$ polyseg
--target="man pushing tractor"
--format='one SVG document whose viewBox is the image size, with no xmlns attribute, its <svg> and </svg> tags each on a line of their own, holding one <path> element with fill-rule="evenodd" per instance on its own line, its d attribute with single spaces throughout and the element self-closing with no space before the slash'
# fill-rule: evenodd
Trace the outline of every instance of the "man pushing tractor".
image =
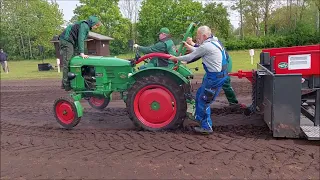
<svg viewBox="0 0 320 180">
<path fill-rule="evenodd" d="M 176 60 L 189 62 L 196 59 L 202 58 L 203 62 L 203 67 L 206 73 L 201 86 L 196 93 L 196 97 L 195 101 L 196 103 L 195 120 L 200 123 L 201 127 L 195 127 L 195 131 L 201 133 L 213 133 L 212 125 L 210 105 L 215 100 L 228 77 L 228 73 L 227 71 L 228 67 L 227 58 L 225 50 L 218 41 L 217 38 L 212 37 L 211 29 L 207 26 L 200 26 L 197 31 L 197 41 L 200 46 L 198 47 L 194 47 L 190 45 L 186 42 L 184 42 L 185 47 L 191 52 L 190 54 L 178 57 L 173 56 L 168 59 L 172 60 Z"/>
<path fill-rule="evenodd" d="M 222 88 L 228 101 L 231 106 L 238 106 L 242 107 L 246 106 L 242 104 L 239 104 L 239 102 L 236 97 L 236 95 L 231 85 L 231 81 L 230 76 L 228 76 Z M 225 51 L 226 57 L 228 65 L 228 69 L 227 67 L 228 73 L 232 71 L 232 59 L 226 49 Z M 199 44 L 194 43 L 192 40 L 193 39 L 189 37 L 186 42 L 190 45 L 194 47 L 199 47 Z M 224 48 L 223 44 L 218 40 L 218 38 L 212 35 L 209 37 L 212 38 L 220 44 L 220 46 Z M 193 59 L 193 60 L 188 62 L 187 64 L 191 63 L 201 58 L 196 58 L 198 59 Z"/>
</svg>

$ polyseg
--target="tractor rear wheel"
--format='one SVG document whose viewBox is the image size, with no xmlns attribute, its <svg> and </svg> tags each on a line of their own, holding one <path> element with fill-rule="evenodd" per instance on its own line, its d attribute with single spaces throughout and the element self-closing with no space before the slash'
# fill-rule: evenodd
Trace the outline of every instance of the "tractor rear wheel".
<svg viewBox="0 0 320 180">
<path fill-rule="evenodd" d="M 162 75 L 153 75 L 151 76 L 145 77 L 138 79 L 132 87 L 128 90 L 128 94 L 126 104 L 129 115 L 130 118 L 138 129 L 142 129 L 151 131 L 155 131 L 175 129 L 181 126 L 186 116 L 187 105 L 185 100 L 183 88 L 182 88 L 173 80 L 169 77 Z"/>
<path fill-rule="evenodd" d="M 59 98 L 54 102 L 54 106 L 53 111 L 54 109 L 54 115 L 58 123 L 62 126 L 67 129 L 71 129 L 77 125 L 80 122 L 81 118 L 82 117 L 78 117 L 77 109 L 76 108 L 74 102 L 72 98 Z"/>
<path fill-rule="evenodd" d="M 110 99 L 109 98 L 101 97 L 90 97 L 88 101 L 89 105 L 95 109 L 99 110 L 103 110 L 106 106 L 107 107 L 110 101 Z"/>
</svg>

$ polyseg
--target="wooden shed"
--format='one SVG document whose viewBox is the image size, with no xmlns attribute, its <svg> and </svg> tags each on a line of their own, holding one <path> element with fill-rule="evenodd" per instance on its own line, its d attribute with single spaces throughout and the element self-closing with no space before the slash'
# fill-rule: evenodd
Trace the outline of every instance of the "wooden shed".
<svg viewBox="0 0 320 180">
<path fill-rule="evenodd" d="M 96 33 L 92 32 L 89 32 L 88 37 L 85 41 L 85 54 L 89 55 L 102 56 L 109 56 L 110 54 L 109 45 L 111 40 L 113 40 L 113 38 Z M 50 42 L 54 43 L 55 50 L 56 54 L 56 58 L 59 58 L 61 61 L 61 57 L 59 49 L 59 43 L 58 36 L 54 36 L 52 40 Z"/>
</svg>

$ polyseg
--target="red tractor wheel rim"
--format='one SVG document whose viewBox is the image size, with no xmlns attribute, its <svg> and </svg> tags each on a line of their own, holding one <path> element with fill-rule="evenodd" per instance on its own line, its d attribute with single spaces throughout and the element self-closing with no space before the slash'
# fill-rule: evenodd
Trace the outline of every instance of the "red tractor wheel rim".
<svg viewBox="0 0 320 180">
<path fill-rule="evenodd" d="M 135 97 L 134 102 L 134 111 L 138 119 L 145 125 L 152 128 L 161 128 L 169 124 L 174 118 L 177 112 L 176 101 L 172 93 L 166 88 L 160 85 L 149 85 L 140 90 Z"/>
<path fill-rule="evenodd" d="M 103 104 L 105 100 L 104 98 L 90 97 L 89 101 L 94 105 L 96 106 L 100 106 L 103 105 Z"/>
<path fill-rule="evenodd" d="M 72 105 L 69 102 L 63 101 L 59 102 L 56 106 L 55 111 L 56 109 L 56 114 L 59 120 L 65 124 L 69 124 L 72 123 L 75 117 L 75 111 L 74 113 Z"/>
</svg>

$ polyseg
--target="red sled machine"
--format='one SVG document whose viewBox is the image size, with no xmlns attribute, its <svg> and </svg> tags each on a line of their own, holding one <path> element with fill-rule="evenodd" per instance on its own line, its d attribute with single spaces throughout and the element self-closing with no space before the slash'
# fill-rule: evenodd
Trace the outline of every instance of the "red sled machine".
<svg viewBox="0 0 320 180">
<path fill-rule="evenodd" d="M 309 140 L 320 140 L 320 52 L 320 44 L 315 45 L 264 49 L 260 54 L 260 61 L 257 65 L 257 69 L 244 72 L 240 70 L 236 73 L 230 73 L 229 76 L 236 76 L 240 78 L 247 78 L 252 84 L 252 104 L 248 109 L 247 114 L 262 112 L 264 121 L 272 132 L 274 137 L 298 138 L 305 137 Z"/>
</svg>

